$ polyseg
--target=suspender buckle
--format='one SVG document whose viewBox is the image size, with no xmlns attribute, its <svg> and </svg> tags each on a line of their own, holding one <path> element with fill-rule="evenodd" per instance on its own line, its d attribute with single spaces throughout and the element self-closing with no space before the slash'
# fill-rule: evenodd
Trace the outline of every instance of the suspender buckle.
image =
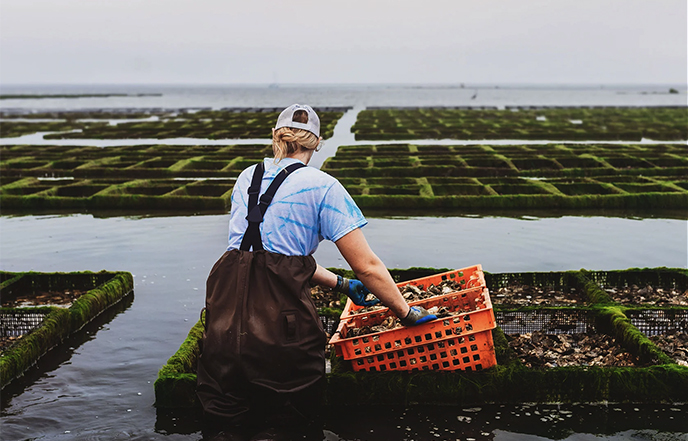
<svg viewBox="0 0 688 441">
<path fill-rule="evenodd" d="M 273 198 L 272 195 L 264 194 L 260 196 L 259 201 L 260 204 L 265 206 L 266 207 L 270 204 Z"/>
<path fill-rule="evenodd" d="M 245 219 L 249 221 L 249 222 L 260 223 L 263 221 L 263 213 L 260 208 L 260 206 L 254 206 L 249 212 Z"/>
</svg>

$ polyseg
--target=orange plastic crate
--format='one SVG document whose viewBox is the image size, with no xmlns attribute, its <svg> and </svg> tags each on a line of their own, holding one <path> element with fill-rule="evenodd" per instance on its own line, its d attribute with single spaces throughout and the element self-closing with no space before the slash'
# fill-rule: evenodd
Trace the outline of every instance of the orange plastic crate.
<svg viewBox="0 0 688 441">
<path fill-rule="evenodd" d="M 341 320 L 338 330 L 330 341 L 338 355 L 351 362 L 354 371 L 417 370 L 480 370 L 496 365 L 496 360 L 491 332 L 496 326 L 488 289 L 481 286 L 409 303 L 413 306 L 420 305 L 426 308 L 437 306 L 443 306 L 458 314 L 413 327 L 403 327 L 356 337 L 348 337 L 349 329 L 378 325 L 393 313 L 386 308 L 362 314 L 356 314 Z"/>
<path fill-rule="evenodd" d="M 400 289 L 410 284 L 426 289 L 432 284 L 436 286 L 446 280 L 457 280 L 463 289 L 486 286 L 484 275 L 481 265 L 479 264 L 473 266 L 437 274 L 425 277 L 402 282 L 396 284 Z M 357 314 L 363 307 L 354 304 L 351 299 L 347 299 L 343 312 L 340 317 L 343 320 L 348 317 Z"/>
</svg>

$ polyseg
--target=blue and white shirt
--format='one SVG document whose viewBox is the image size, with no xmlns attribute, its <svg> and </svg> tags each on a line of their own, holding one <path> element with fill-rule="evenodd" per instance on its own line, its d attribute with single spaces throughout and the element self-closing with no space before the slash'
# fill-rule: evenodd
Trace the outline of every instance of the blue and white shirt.
<svg viewBox="0 0 688 441">
<path fill-rule="evenodd" d="M 313 167 L 303 167 L 290 174 L 277 191 L 265 214 L 263 222 L 259 225 L 264 249 L 270 252 L 292 256 L 297 255 L 310 255 L 316 251 L 320 241 L 326 239 L 335 242 L 348 233 L 367 224 L 367 220 L 343 186 L 333 177 Z M 247 217 L 248 191 L 256 165 L 244 170 L 238 177 L 232 192 L 228 250 L 240 248 L 241 242 L 248 225 Z M 292 158 L 284 158 L 276 165 L 273 158 L 264 158 L 265 171 L 262 178 L 260 195 L 264 193 L 277 174 L 284 168 L 299 161 Z"/>
</svg>

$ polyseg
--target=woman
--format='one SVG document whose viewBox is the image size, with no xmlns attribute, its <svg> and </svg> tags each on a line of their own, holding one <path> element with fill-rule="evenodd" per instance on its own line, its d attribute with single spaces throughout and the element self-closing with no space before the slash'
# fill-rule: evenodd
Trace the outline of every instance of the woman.
<svg viewBox="0 0 688 441">
<path fill-rule="evenodd" d="M 207 283 L 204 338 L 198 369 L 198 395 L 203 405 L 205 418 L 216 428 L 239 427 L 279 427 L 291 422 L 307 423 L 314 421 L 320 406 L 324 374 L 326 337 L 310 294 L 310 284 L 328 286 L 346 294 L 358 305 L 377 303 L 364 299 L 370 291 L 399 317 L 407 327 L 437 318 L 420 307 L 410 308 L 399 292 L 386 267 L 370 248 L 360 230 L 367 222 L 351 197 L 336 179 L 317 169 L 305 166 L 321 143 L 319 118 L 311 107 L 295 104 L 281 112 L 273 132 L 273 148 L 274 156 L 244 170 L 237 179 L 232 195 L 228 249 L 211 270 Z M 360 280 L 343 278 L 317 264 L 312 256 L 322 239 L 332 240 Z"/>
</svg>

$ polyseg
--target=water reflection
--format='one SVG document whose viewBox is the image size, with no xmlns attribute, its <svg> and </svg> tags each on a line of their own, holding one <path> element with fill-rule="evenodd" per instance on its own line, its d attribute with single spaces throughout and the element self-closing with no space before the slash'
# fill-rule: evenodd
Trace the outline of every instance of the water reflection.
<svg viewBox="0 0 688 441">
<path fill-rule="evenodd" d="M 486 209 L 476 210 L 455 209 L 439 210 L 405 210 L 403 215 L 393 211 L 385 210 L 366 209 L 364 213 L 368 218 L 386 218 L 403 219 L 415 217 L 458 217 L 478 219 L 482 218 L 497 217 L 524 220 L 536 220 L 546 218 L 579 217 L 600 217 L 642 220 L 643 219 L 665 219 L 688 220 L 688 213 L 681 209 L 655 209 L 651 210 L 631 209 L 559 209 L 493 210 Z"/>
<path fill-rule="evenodd" d="M 228 214 L 194 216 L 164 215 L 113 216 L 109 213 L 100 217 L 89 214 L 0 216 L 2 239 L 0 269 L 10 271 L 76 271 L 125 270 L 135 275 L 136 301 L 97 330 L 98 338 L 80 333 L 83 343 L 69 343 L 67 355 L 51 354 L 57 358 L 45 374 L 36 373 L 12 393 L 3 389 L 2 439 L 23 439 L 42 436 L 47 439 L 138 437 L 148 439 L 200 439 L 197 415 L 187 411 L 174 414 L 155 412 L 153 383 L 161 366 L 178 348 L 197 319 L 204 302 L 204 285 L 211 267 L 226 247 Z M 585 268 L 601 270 L 665 266 L 686 267 L 686 217 L 615 217 L 567 215 L 558 212 L 549 217 L 521 213 L 529 218 L 500 217 L 495 215 L 391 218 L 370 217 L 364 232 L 373 249 L 391 269 L 412 267 L 459 268 L 479 263 L 490 273 L 517 271 L 552 271 Z M 332 410 L 327 419 L 328 436 L 347 440 L 446 439 L 482 439 L 481 430 L 500 440 L 522 432 L 535 441 L 538 435 L 560 440 L 569 429 L 581 437 L 583 433 L 615 433 L 630 430 L 667 430 L 673 433 L 688 433 L 688 429 L 675 426 L 678 415 L 685 416 L 685 406 L 677 414 L 667 406 L 635 411 L 633 406 L 622 407 L 619 415 L 610 407 L 574 407 L 574 416 L 558 413 L 565 421 L 541 421 L 518 407 L 484 407 L 473 415 L 454 408 L 403 409 L 347 409 L 345 413 Z M 314 257 L 325 266 L 346 266 L 333 244 L 324 242 Z M 587 426 L 587 420 L 598 421 L 598 412 L 604 412 L 604 421 Z M 457 420 L 460 415 L 471 416 L 471 424 Z M 628 424 L 623 423 L 622 414 L 630 414 Z M 656 417 L 639 418 L 640 413 Z"/>
<path fill-rule="evenodd" d="M 134 293 L 133 291 L 97 316 L 80 330 L 68 337 L 58 346 L 52 349 L 38 360 L 36 364 L 29 369 L 20 377 L 16 379 L 3 389 L 0 398 L 0 407 L 4 417 L 11 404 L 13 398 L 23 393 L 28 387 L 41 380 L 51 377 L 51 373 L 64 364 L 69 363 L 70 359 L 82 344 L 95 339 L 98 331 L 102 329 L 116 317 L 131 307 L 134 300 Z"/>
<path fill-rule="evenodd" d="M 684 405 L 555 405 L 516 404 L 512 405 L 488 405 L 470 408 L 451 406 L 400 408 L 347 408 L 345 412 L 331 412 L 326 427 L 344 440 L 453 440 L 457 439 L 494 440 L 586 439 L 605 439 L 610 436 L 619 436 L 621 440 L 626 435 L 642 432 L 660 431 L 669 435 L 664 439 L 686 439 L 688 428 L 688 408 Z M 346 418 L 337 417 L 344 414 Z"/>
<path fill-rule="evenodd" d="M 494 404 L 468 408 L 459 406 L 387 407 L 329 407 L 326 411 L 323 439 L 349 441 L 413 440 L 417 441 L 444 440 L 497 440 L 501 441 L 572 440 L 621 440 L 625 439 L 666 440 L 688 440 L 688 404 L 611 404 L 518 404 L 498 405 Z M 188 439 L 201 439 L 200 410 L 157 410 L 156 432 L 165 435 L 180 434 L 193 435 Z"/>
</svg>

